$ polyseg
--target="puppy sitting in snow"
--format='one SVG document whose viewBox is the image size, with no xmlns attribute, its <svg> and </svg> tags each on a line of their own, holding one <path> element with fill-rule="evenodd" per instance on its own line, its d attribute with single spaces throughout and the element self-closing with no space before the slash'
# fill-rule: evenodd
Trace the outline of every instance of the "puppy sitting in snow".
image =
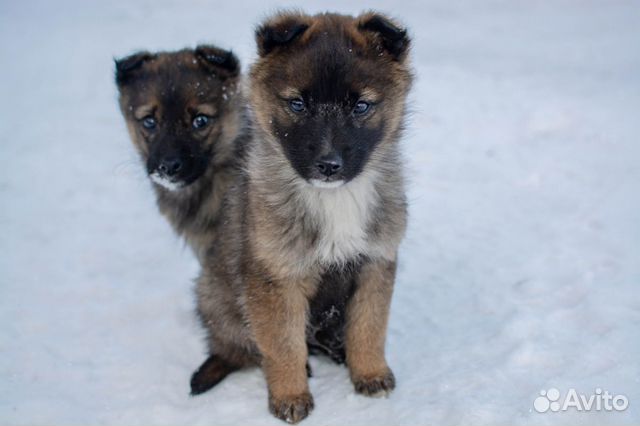
<svg viewBox="0 0 640 426">
<path fill-rule="evenodd" d="M 267 379 L 270 411 L 278 418 L 295 423 L 305 418 L 315 406 L 308 386 L 306 365 L 309 351 L 323 351 L 338 361 L 346 360 L 356 392 L 370 396 L 384 395 L 395 388 L 395 379 L 384 354 L 387 321 L 396 268 L 397 250 L 406 227 L 406 205 L 399 142 L 405 116 L 405 102 L 412 80 L 408 62 L 409 40 L 404 30 L 384 16 L 370 12 L 357 17 L 329 14 L 312 16 L 296 13 L 281 13 L 263 23 L 256 32 L 259 56 L 250 73 L 250 105 L 255 118 L 254 134 L 247 151 L 246 170 L 230 191 L 224 211 L 224 223 L 198 283 L 198 310 L 209 337 L 211 355 L 193 375 L 192 393 L 202 393 L 216 384 L 231 372 L 248 365 L 261 365 Z"/>
</svg>

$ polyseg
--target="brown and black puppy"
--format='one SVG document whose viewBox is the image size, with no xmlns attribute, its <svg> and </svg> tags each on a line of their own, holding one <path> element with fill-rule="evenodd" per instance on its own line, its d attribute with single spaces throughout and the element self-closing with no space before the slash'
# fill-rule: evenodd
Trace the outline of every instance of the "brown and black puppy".
<svg viewBox="0 0 640 426">
<path fill-rule="evenodd" d="M 131 138 L 145 164 L 147 172 L 153 183 L 159 208 L 177 232 L 184 236 L 200 259 L 216 237 L 223 197 L 240 162 L 248 134 L 245 103 L 239 89 L 240 69 L 238 60 L 231 52 L 212 46 L 200 46 L 195 49 L 158 53 L 140 52 L 116 61 L 116 81 L 120 95 L 120 107 L 126 121 Z"/>
<path fill-rule="evenodd" d="M 232 370 L 251 364 L 261 364 L 269 389 L 269 409 L 276 417 L 294 423 L 306 417 L 314 406 L 308 385 L 306 366 L 309 350 L 327 353 L 336 361 L 346 360 L 356 392 L 371 396 L 385 395 L 395 387 L 395 380 L 384 354 L 387 321 L 395 275 L 398 246 L 405 231 L 407 213 L 399 141 L 405 117 L 405 105 L 412 78 L 407 58 L 410 41 L 405 31 L 386 17 L 371 12 L 357 17 L 328 14 L 312 16 L 295 13 L 281 13 L 266 21 L 257 31 L 259 57 L 250 71 L 250 104 L 255 121 L 253 138 L 248 148 L 246 171 L 228 195 L 224 226 L 212 252 L 216 262 L 209 261 L 198 284 L 198 308 L 209 336 L 212 355 L 193 376 L 192 391 L 198 393 L 210 388 Z"/>
</svg>

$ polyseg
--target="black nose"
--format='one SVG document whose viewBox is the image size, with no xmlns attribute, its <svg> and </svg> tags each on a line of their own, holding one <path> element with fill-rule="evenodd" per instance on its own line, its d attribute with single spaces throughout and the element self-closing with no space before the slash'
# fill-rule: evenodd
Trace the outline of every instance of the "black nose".
<svg viewBox="0 0 640 426">
<path fill-rule="evenodd" d="M 343 167 L 343 162 L 341 157 L 337 153 L 333 153 L 324 156 L 317 160 L 315 165 L 318 171 L 322 174 L 328 177 L 337 173 L 341 171 Z"/>
<path fill-rule="evenodd" d="M 157 169 L 163 174 L 169 177 L 175 176 L 178 172 L 182 169 L 183 165 L 180 159 L 176 157 L 169 157 L 163 159 Z"/>
</svg>

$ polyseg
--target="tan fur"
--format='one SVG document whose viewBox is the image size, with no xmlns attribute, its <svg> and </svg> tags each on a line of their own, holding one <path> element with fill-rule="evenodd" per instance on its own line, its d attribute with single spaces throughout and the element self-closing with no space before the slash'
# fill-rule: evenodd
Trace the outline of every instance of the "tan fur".
<svg viewBox="0 0 640 426">
<path fill-rule="evenodd" d="M 346 340 L 346 356 L 352 381 L 364 394 L 373 395 L 377 392 L 385 393 L 391 389 L 378 389 L 376 383 L 393 377 L 385 359 L 384 352 L 386 331 L 396 266 L 395 261 L 382 260 L 363 266 L 358 279 L 358 286 L 347 311 Z"/>
<path fill-rule="evenodd" d="M 307 382 L 307 347 L 305 339 L 306 301 L 308 296 L 304 292 L 305 286 L 296 281 L 272 281 L 265 289 L 264 276 L 248 278 L 246 291 L 247 295 L 246 307 L 254 338 L 262 356 L 262 365 L 268 384 L 270 399 L 270 410 L 274 412 L 291 398 L 300 398 L 300 403 L 312 403 Z M 297 420 L 292 412 L 290 420 Z"/>
</svg>

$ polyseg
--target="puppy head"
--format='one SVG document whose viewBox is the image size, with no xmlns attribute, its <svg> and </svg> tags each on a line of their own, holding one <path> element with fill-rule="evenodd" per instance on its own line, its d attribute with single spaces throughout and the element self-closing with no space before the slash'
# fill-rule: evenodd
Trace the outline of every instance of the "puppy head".
<svg viewBox="0 0 640 426">
<path fill-rule="evenodd" d="M 140 52 L 116 61 L 116 82 L 119 90 L 121 110 L 126 120 L 131 138 L 146 163 L 147 172 L 154 182 L 168 190 L 177 190 L 187 186 L 203 175 L 212 159 L 224 148 L 218 145 L 231 142 L 226 137 L 231 127 L 238 126 L 239 101 L 235 100 L 238 96 L 239 62 L 232 53 L 212 46 L 199 46 L 194 50 L 188 49 L 171 53 L 158 53 Z"/>
<path fill-rule="evenodd" d="M 356 17 L 327 14 L 312 16 L 294 13 L 282 13 L 268 20 L 256 30 L 259 58 L 251 70 L 251 101 L 259 128 L 268 135 L 267 140 L 279 146 L 297 174 L 311 184 L 322 187 L 336 187 L 353 179 L 361 173 L 372 154 L 383 145 L 394 143 L 405 114 L 404 106 L 411 79 L 407 58 L 410 41 L 405 31 L 388 18 L 376 13 L 369 13 Z"/>
</svg>

